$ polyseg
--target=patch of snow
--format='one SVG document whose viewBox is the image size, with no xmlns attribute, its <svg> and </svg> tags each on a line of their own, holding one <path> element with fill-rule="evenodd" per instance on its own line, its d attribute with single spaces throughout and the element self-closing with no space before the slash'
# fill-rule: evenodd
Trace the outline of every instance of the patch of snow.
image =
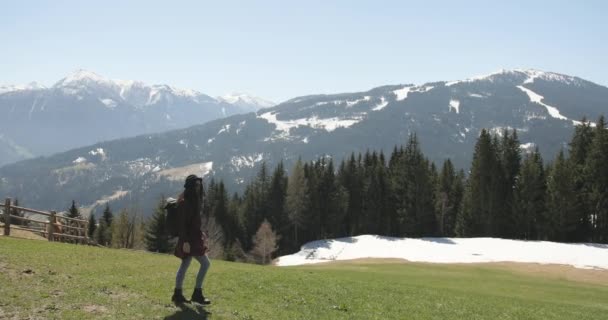
<svg viewBox="0 0 608 320">
<path fill-rule="evenodd" d="M 484 96 L 479 94 L 472 93 L 468 95 L 468 96 L 476 98 L 484 98 Z"/>
<path fill-rule="evenodd" d="M 105 160 L 107 158 L 107 154 L 106 154 L 104 149 L 102 148 L 97 148 L 97 149 L 89 151 L 89 154 L 94 156 L 98 155 L 101 156 L 102 160 Z"/>
<path fill-rule="evenodd" d="M 395 90 L 393 92 L 396 96 L 396 100 L 399 101 L 406 99 L 411 92 L 421 92 L 419 93 L 427 92 L 433 89 L 435 87 L 433 86 L 423 86 L 419 87 L 413 86 L 407 86 L 401 89 Z"/>
<path fill-rule="evenodd" d="M 266 112 L 266 113 L 259 115 L 258 118 L 264 119 L 268 122 L 275 125 L 277 131 L 281 131 L 285 135 L 289 135 L 290 130 L 299 126 L 305 126 L 317 129 L 321 129 L 330 132 L 338 128 L 344 128 L 349 127 L 356 123 L 360 122 L 365 114 L 363 113 L 356 115 L 351 115 L 350 118 L 337 118 L 339 117 L 321 119 L 316 116 L 309 118 L 304 118 L 289 120 L 277 120 L 277 114 L 273 112 Z"/>
<path fill-rule="evenodd" d="M 347 107 L 351 107 L 361 102 L 366 101 L 368 101 L 372 98 L 369 96 L 364 96 L 363 98 L 354 100 L 352 101 L 346 101 L 346 103 Z"/>
<path fill-rule="evenodd" d="M 230 129 L 231 124 L 229 124 L 222 126 L 222 128 L 218 131 L 217 135 L 222 134 L 220 133 L 226 132 L 228 133 Z"/>
<path fill-rule="evenodd" d="M 309 144 L 309 137 L 305 137 L 302 141 L 302 142 L 307 144 L 308 142 Z"/>
<path fill-rule="evenodd" d="M 126 162 L 126 164 L 133 175 L 139 177 L 151 172 L 151 171 L 159 165 L 153 160 L 148 158 L 138 158 L 138 159 Z"/>
<path fill-rule="evenodd" d="M 113 194 L 108 196 L 104 196 L 103 198 L 96 201 L 91 205 L 87 208 L 90 210 L 96 207 L 97 206 L 103 205 L 111 201 L 119 199 L 125 196 L 129 193 L 129 191 L 123 190 L 118 190 L 113 193 Z"/>
<path fill-rule="evenodd" d="M 383 97 L 381 97 L 381 101 L 371 110 L 374 111 L 378 111 L 383 109 L 388 105 L 388 101 Z"/>
<path fill-rule="evenodd" d="M 525 119 L 527 121 L 529 121 L 533 119 L 538 119 L 545 120 L 547 117 L 543 115 L 538 114 L 533 112 L 526 112 Z"/>
<path fill-rule="evenodd" d="M 83 163 L 87 161 L 87 159 L 83 157 L 79 157 L 73 161 L 73 163 L 78 164 Z"/>
<path fill-rule="evenodd" d="M 568 118 L 560 114 L 559 110 L 556 108 L 548 105 L 542 102 L 542 100 L 544 97 L 534 92 L 533 91 L 522 86 L 518 86 L 516 87 L 527 94 L 531 102 L 537 103 L 545 107 L 547 110 L 551 117 L 558 119 L 564 120 L 568 120 Z"/>
<path fill-rule="evenodd" d="M 310 242 L 302 246 L 300 251 L 294 254 L 280 257 L 276 261 L 277 266 L 286 266 L 365 258 L 392 258 L 403 259 L 414 262 L 443 263 L 466 263 L 511 262 L 571 265 L 578 268 L 608 269 L 608 245 L 595 244 L 595 245 L 548 242 L 549 241 L 527 241 L 492 238 L 397 238 L 369 235 L 329 240 L 322 240 Z"/>
<path fill-rule="evenodd" d="M 116 101 L 115 101 L 111 99 L 99 99 L 106 107 L 112 109 L 116 107 L 117 105 Z"/>
<path fill-rule="evenodd" d="M 460 101 L 459 100 L 451 99 L 449 102 L 449 110 L 450 112 L 453 108 L 454 109 L 456 113 L 460 113 L 459 112 Z"/>
<path fill-rule="evenodd" d="M 510 126 L 497 126 L 490 129 L 489 130 L 490 133 L 497 136 L 502 137 L 503 133 L 503 132 L 505 129 L 510 132 L 511 132 L 514 130 L 516 130 L 518 132 L 527 132 L 529 129 L 525 127 L 523 128 L 514 128 Z"/>
<path fill-rule="evenodd" d="M 532 142 L 527 142 L 529 143 L 521 144 L 519 145 L 520 149 L 527 151 L 533 151 L 536 146 L 536 144 Z"/>
<path fill-rule="evenodd" d="M 215 139 L 215 137 L 208 139 L 207 143 L 209 144 L 213 142 Z"/>
<path fill-rule="evenodd" d="M 543 71 L 532 69 L 516 69 L 512 70 L 500 69 L 502 70 L 485 75 L 477 76 L 464 80 L 450 81 L 445 83 L 445 86 L 451 86 L 462 83 L 469 83 L 479 81 L 486 81 L 493 82 L 503 76 L 514 76 L 518 79 L 523 79 L 522 84 L 533 83 L 537 79 L 542 79 L 548 81 L 561 82 L 570 85 L 583 86 L 583 81 L 578 78 L 556 73 Z"/>
<path fill-rule="evenodd" d="M 6 93 L 21 91 L 35 90 L 46 89 L 46 87 L 36 82 L 31 82 L 31 83 L 24 85 L 4 85 L 0 86 L 0 95 Z"/>
<path fill-rule="evenodd" d="M 237 136 L 244 127 L 245 127 L 246 121 L 245 119 L 244 121 L 243 121 L 239 123 L 237 128 L 236 132 Z"/>
<path fill-rule="evenodd" d="M 409 91 L 414 87 L 412 86 L 406 86 L 401 89 L 395 90 L 393 92 L 396 96 L 396 100 L 399 101 L 406 99 L 409 93 Z"/>
<path fill-rule="evenodd" d="M 551 72 L 547 72 L 534 69 L 515 69 L 516 72 L 520 72 L 525 74 L 529 77 L 522 83 L 525 84 L 533 83 L 537 79 L 548 81 L 557 82 L 561 82 L 568 85 L 583 86 L 583 81 L 578 78 L 556 73 Z"/>
<path fill-rule="evenodd" d="M 250 168 L 255 166 L 255 164 L 263 160 L 263 155 L 262 153 L 259 153 L 250 155 L 242 156 L 233 156 L 230 161 L 231 165 L 236 168 L 236 171 L 240 171 L 240 169 L 246 167 L 250 167 Z"/>
<path fill-rule="evenodd" d="M 188 165 L 180 167 L 165 169 L 160 171 L 156 170 L 154 172 L 159 176 L 165 177 L 169 180 L 174 181 L 184 181 L 187 176 L 191 174 L 195 174 L 199 176 L 199 177 L 203 177 L 210 173 L 213 167 L 213 162 L 202 162 Z"/>
<path fill-rule="evenodd" d="M 234 93 L 228 94 L 217 98 L 218 100 L 234 105 L 240 106 L 247 105 L 254 106 L 257 108 L 266 108 L 271 107 L 277 105 L 274 102 L 266 100 L 262 98 L 253 96 L 245 93 Z"/>
<path fill-rule="evenodd" d="M 94 155 L 100 155 L 105 157 L 106 156 L 105 151 L 103 148 L 97 148 L 97 149 L 89 151 L 89 154 Z"/>
</svg>

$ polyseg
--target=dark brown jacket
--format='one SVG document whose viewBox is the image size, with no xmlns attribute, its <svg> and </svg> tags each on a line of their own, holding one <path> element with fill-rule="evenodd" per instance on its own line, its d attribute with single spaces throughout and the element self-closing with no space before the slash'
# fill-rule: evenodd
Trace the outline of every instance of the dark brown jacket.
<svg viewBox="0 0 608 320">
<path fill-rule="evenodd" d="M 184 198 L 183 192 L 178 198 L 177 202 L 178 218 L 178 241 L 173 255 L 183 259 L 189 256 L 201 256 L 206 254 L 207 250 L 206 237 L 201 229 L 201 219 L 200 210 L 188 205 Z M 190 253 L 183 253 L 183 243 L 187 241 L 190 245 Z"/>
</svg>

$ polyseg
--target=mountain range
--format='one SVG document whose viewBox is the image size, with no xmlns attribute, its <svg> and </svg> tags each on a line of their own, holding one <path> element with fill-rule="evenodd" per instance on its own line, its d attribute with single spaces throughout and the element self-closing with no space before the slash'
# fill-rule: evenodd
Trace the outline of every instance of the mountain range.
<svg viewBox="0 0 608 320">
<path fill-rule="evenodd" d="M 274 103 L 244 94 L 237 94 L 214 98 L 196 91 L 180 89 L 167 85 L 148 85 L 142 82 L 129 80 L 111 80 L 85 70 L 78 70 L 49 87 L 34 82 L 27 85 L 17 86 L 0 86 L 0 112 L 4 115 L 0 119 L 0 165 L 41 155 L 47 155 L 102 141 L 134 136 L 139 134 L 161 132 L 173 129 L 182 128 L 235 114 L 255 111 L 260 108 L 272 106 Z"/>
<path fill-rule="evenodd" d="M 306 161 L 329 156 L 337 162 L 353 153 L 375 150 L 389 154 L 395 146 L 405 144 L 409 135 L 415 133 L 420 141 L 423 152 L 437 164 L 450 157 L 458 168 L 468 169 L 478 135 L 484 127 L 499 136 L 504 129 L 517 129 L 522 151 L 538 146 L 546 161 L 550 161 L 561 148 L 566 148 L 574 127 L 584 117 L 593 121 L 608 111 L 608 88 L 577 77 L 531 69 L 521 70 L 504 70 L 484 76 L 457 81 L 440 81 L 422 84 L 404 84 L 383 86 L 362 92 L 297 97 L 270 108 L 231 116 L 183 129 L 98 143 L 45 157 L 23 161 L 0 168 L 0 195 L 17 197 L 29 207 L 64 210 L 72 199 L 91 209 L 110 200 L 115 207 L 137 206 L 147 213 L 161 194 L 172 195 L 180 191 L 184 177 L 191 173 L 223 179 L 230 191 L 239 191 L 255 174 L 262 162 L 271 168 L 283 160 L 288 170 L 298 157 Z"/>
</svg>

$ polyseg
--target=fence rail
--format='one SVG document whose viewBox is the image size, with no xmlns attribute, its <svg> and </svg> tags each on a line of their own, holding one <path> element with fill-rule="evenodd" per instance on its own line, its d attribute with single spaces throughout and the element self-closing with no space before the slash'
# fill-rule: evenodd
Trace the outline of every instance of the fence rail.
<svg viewBox="0 0 608 320">
<path fill-rule="evenodd" d="M 6 197 L 5 203 L 0 205 L 4 212 L 4 235 L 9 237 L 11 228 L 28 231 L 41 234 L 50 241 L 56 241 L 64 238 L 69 239 L 73 239 L 80 243 L 89 243 L 87 231 L 89 220 L 66 217 L 58 215 L 55 211 L 51 211 L 47 212 L 18 206 L 11 205 L 11 199 Z M 19 216 L 12 213 L 27 212 L 49 217 L 46 222 Z M 12 220 L 17 220 L 45 226 L 42 228 L 31 227 L 26 225 L 11 225 Z M 67 230 L 74 230 L 75 232 L 66 233 Z M 62 219 L 64 223 L 60 222 Z"/>
</svg>

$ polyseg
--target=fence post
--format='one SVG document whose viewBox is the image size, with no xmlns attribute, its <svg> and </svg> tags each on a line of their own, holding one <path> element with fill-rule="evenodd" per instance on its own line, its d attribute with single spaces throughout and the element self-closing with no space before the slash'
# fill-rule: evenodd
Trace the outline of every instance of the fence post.
<svg viewBox="0 0 608 320">
<path fill-rule="evenodd" d="M 11 211 L 11 199 L 6 197 L 5 201 L 4 212 L 4 235 L 6 236 L 10 236 L 10 229 L 11 219 L 10 215 Z"/>
<path fill-rule="evenodd" d="M 50 221 L 48 233 L 48 241 L 54 241 L 54 231 L 56 220 L 56 213 L 55 211 L 51 211 Z"/>
<path fill-rule="evenodd" d="M 90 244 L 89 243 L 88 233 L 89 221 L 89 220 L 87 220 L 84 224 L 84 234 L 85 240 L 84 240 L 86 245 Z"/>
</svg>

